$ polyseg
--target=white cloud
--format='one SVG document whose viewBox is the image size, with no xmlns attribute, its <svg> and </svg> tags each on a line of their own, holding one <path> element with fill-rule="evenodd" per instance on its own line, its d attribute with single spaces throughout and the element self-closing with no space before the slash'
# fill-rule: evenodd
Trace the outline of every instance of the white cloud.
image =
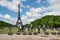
<svg viewBox="0 0 60 40">
<path fill-rule="evenodd" d="M 7 14 L 3 17 L 10 18 L 11 18 L 11 16 Z"/>
<path fill-rule="evenodd" d="M 32 7 L 31 9 L 29 5 L 25 6 L 23 5 L 22 1 L 27 1 L 25 0 L 12 0 L 12 2 L 8 2 L 7 0 L 1 0 L 0 3 L 0 5 L 4 7 L 8 7 L 8 9 L 15 11 L 17 11 L 18 8 L 17 7 L 20 1 L 21 8 L 22 7 L 29 8 L 30 8 L 30 10 L 29 12 L 26 12 L 26 15 L 22 16 L 22 20 L 24 24 L 29 23 L 34 20 L 38 18 L 40 18 L 40 14 L 41 8 L 35 8 L 37 9 L 33 8 Z M 9 19 L 10 23 L 13 23 L 10 21 L 17 22 L 13 20 L 15 19 L 11 17 L 11 16 L 7 14 L 3 16 L 6 20 L 4 21 L 8 21 Z M 22 11 L 22 9 L 19 10 Z M 38 0 L 38 1 L 39 1 L 40 0 Z"/>
<path fill-rule="evenodd" d="M 0 12 L 0 19 L 3 21 L 10 23 L 15 25 L 16 23 L 16 19 L 12 18 L 9 14 L 2 15 Z"/>
<path fill-rule="evenodd" d="M 30 6 L 28 5 L 26 6 L 24 7 L 26 8 L 30 8 Z"/>
<path fill-rule="evenodd" d="M 29 23 L 28 18 L 26 15 L 24 15 L 20 18 L 22 19 L 22 23 L 24 24 Z"/>
<path fill-rule="evenodd" d="M 46 14 L 45 12 L 43 16 L 50 15 L 54 15 L 54 13 L 52 12 L 47 12 Z"/>
<path fill-rule="evenodd" d="M 50 6 L 48 6 L 47 8 L 43 7 L 42 8 L 30 8 L 30 11 L 29 12 L 26 12 L 26 15 L 28 19 L 28 22 L 34 21 L 34 20 L 46 15 L 60 15 L 60 0 L 48 0 L 48 2 L 49 2 Z M 40 14 L 43 11 L 43 12 L 45 11 L 45 13 L 43 15 Z M 40 3 L 40 0 L 37 1 L 38 3 Z M 52 12 L 49 12 L 48 10 L 51 10 Z M 38 1 L 39 1 L 39 2 Z M 26 20 L 27 20 L 27 19 Z"/>
<path fill-rule="evenodd" d="M 41 0 L 36 0 L 36 3 L 40 4 Z"/>
<path fill-rule="evenodd" d="M 25 13 L 27 14 L 22 16 L 22 20 L 24 24 L 29 23 L 32 21 L 33 21 L 41 17 L 41 16 L 40 12 L 43 10 L 40 8 L 30 8 L 30 11 Z"/>
<path fill-rule="evenodd" d="M 12 2 L 8 2 L 7 0 L 0 0 L 0 4 L 1 6 L 6 7 L 11 10 L 17 12 L 19 2 L 21 7 L 23 3 L 21 2 L 23 1 L 27 1 L 25 0 L 12 0 Z M 24 6 L 24 5 L 23 4 L 23 6 Z"/>
<path fill-rule="evenodd" d="M 60 0 L 46 0 L 48 1 L 50 5 L 49 8 L 52 9 L 53 16 L 54 15 L 60 15 Z"/>
<path fill-rule="evenodd" d="M 43 17 L 42 16 L 49 15 L 60 15 L 60 0 L 48 0 L 46 1 L 50 4 L 46 9 L 45 7 L 39 8 L 41 7 L 37 8 L 30 8 L 30 6 L 29 5 L 25 6 L 23 4 L 21 1 L 26 1 L 24 0 L 20 0 L 21 7 L 29 8 L 31 10 L 27 12 L 26 11 L 25 15 L 24 15 L 21 17 L 23 24 L 30 23 L 30 22 L 35 20 L 36 19 Z M 7 7 L 11 10 L 13 10 L 17 11 L 17 9 L 18 1 L 16 0 L 11 1 L 13 2 L 1 1 L 0 0 L 0 5 L 6 7 Z M 11 16 L 7 14 L 3 16 L 3 15 L 0 14 L 0 18 L 4 17 L 6 20 L 11 20 L 8 22 L 13 23 L 16 23 L 16 21 L 14 21 L 15 19 L 11 17 Z M 40 3 L 41 0 L 38 0 L 35 2 Z M 41 12 L 46 12 L 42 15 L 41 14 Z M 52 12 L 48 12 L 48 10 L 52 10 Z M 19 10 L 22 11 L 22 9 Z M 7 16 L 8 16 L 8 17 L 7 18 Z M 13 22 L 11 22 L 11 21 L 12 21 Z"/>
<path fill-rule="evenodd" d="M 58 3 L 60 0 L 46 0 L 49 2 L 47 3 L 53 4 Z"/>
<path fill-rule="evenodd" d="M 23 24 L 30 23 L 30 22 L 35 20 L 36 19 L 40 18 L 41 14 L 39 13 L 43 10 L 40 8 L 30 8 L 30 11 L 25 13 L 27 14 L 25 15 L 24 15 L 21 17 Z M 16 19 L 12 18 L 9 14 L 1 15 L 0 13 L 1 16 L 0 17 L 4 17 L 1 19 L 4 19 L 4 21 L 14 24 L 16 23 Z"/>
</svg>

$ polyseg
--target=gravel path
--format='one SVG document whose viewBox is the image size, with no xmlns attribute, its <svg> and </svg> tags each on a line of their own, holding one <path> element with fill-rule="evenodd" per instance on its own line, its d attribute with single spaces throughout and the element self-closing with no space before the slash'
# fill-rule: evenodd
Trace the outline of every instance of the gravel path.
<svg viewBox="0 0 60 40">
<path fill-rule="evenodd" d="M 2 34 L 0 34 L 0 40 L 60 40 L 60 35 L 47 35 L 49 36 L 45 35 L 40 35 L 42 34 L 38 35 L 15 35 L 17 34 L 12 35 Z"/>
</svg>

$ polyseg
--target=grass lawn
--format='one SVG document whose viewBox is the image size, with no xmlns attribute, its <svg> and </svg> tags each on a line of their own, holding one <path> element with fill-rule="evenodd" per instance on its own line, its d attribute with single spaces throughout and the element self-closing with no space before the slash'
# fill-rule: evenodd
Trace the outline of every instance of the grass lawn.
<svg viewBox="0 0 60 40">
<path fill-rule="evenodd" d="M 0 29 L 0 34 L 6 34 L 10 31 L 9 28 L 3 28 L 5 29 Z M 12 28 L 12 32 L 15 33 L 19 30 L 16 28 Z"/>
<path fill-rule="evenodd" d="M 0 34 L 6 34 L 10 31 L 9 28 L 5 27 L 4 29 L 0 29 Z M 15 33 L 19 30 L 18 29 L 14 27 L 13 29 L 12 27 L 12 32 Z M 48 29 L 47 28 L 47 32 L 52 33 L 50 32 L 54 32 L 52 30 Z M 40 30 L 40 34 L 43 34 L 44 33 L 42 29 Z M 28 32 L 27 27 L 25 31 L 26 32 Z M 36 33 L 38 31 L 36 28 Z M 57 32 L 57 30 L 53 30 L 56 32 Z"/>
</svg>

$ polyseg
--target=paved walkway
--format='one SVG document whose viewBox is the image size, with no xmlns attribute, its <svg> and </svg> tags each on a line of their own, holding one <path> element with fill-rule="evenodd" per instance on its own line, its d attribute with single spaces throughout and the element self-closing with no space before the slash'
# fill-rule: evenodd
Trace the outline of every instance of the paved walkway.
<svg viewBox="0 0 60 40">
<path fill-rule="evenodd" d="M 10 35 L 4 34 L 0 34 L 0 40 L 60 40 L 60 35 L 47 35 L 49 36 L 45 35 L 40 35 L 42 34 L 38 35 L 15 35 L 17 34 Z"/>
</svg>

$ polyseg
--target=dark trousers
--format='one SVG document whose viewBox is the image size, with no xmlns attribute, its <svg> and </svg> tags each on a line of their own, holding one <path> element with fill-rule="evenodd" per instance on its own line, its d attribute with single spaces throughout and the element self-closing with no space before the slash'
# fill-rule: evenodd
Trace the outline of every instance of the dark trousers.
<svg viewBox="0 0 60 40">
<path fill-rule="evenodd" d="M 38 28 L 38 33 L 40 33 L 40 28 Z"/>
</svg>

